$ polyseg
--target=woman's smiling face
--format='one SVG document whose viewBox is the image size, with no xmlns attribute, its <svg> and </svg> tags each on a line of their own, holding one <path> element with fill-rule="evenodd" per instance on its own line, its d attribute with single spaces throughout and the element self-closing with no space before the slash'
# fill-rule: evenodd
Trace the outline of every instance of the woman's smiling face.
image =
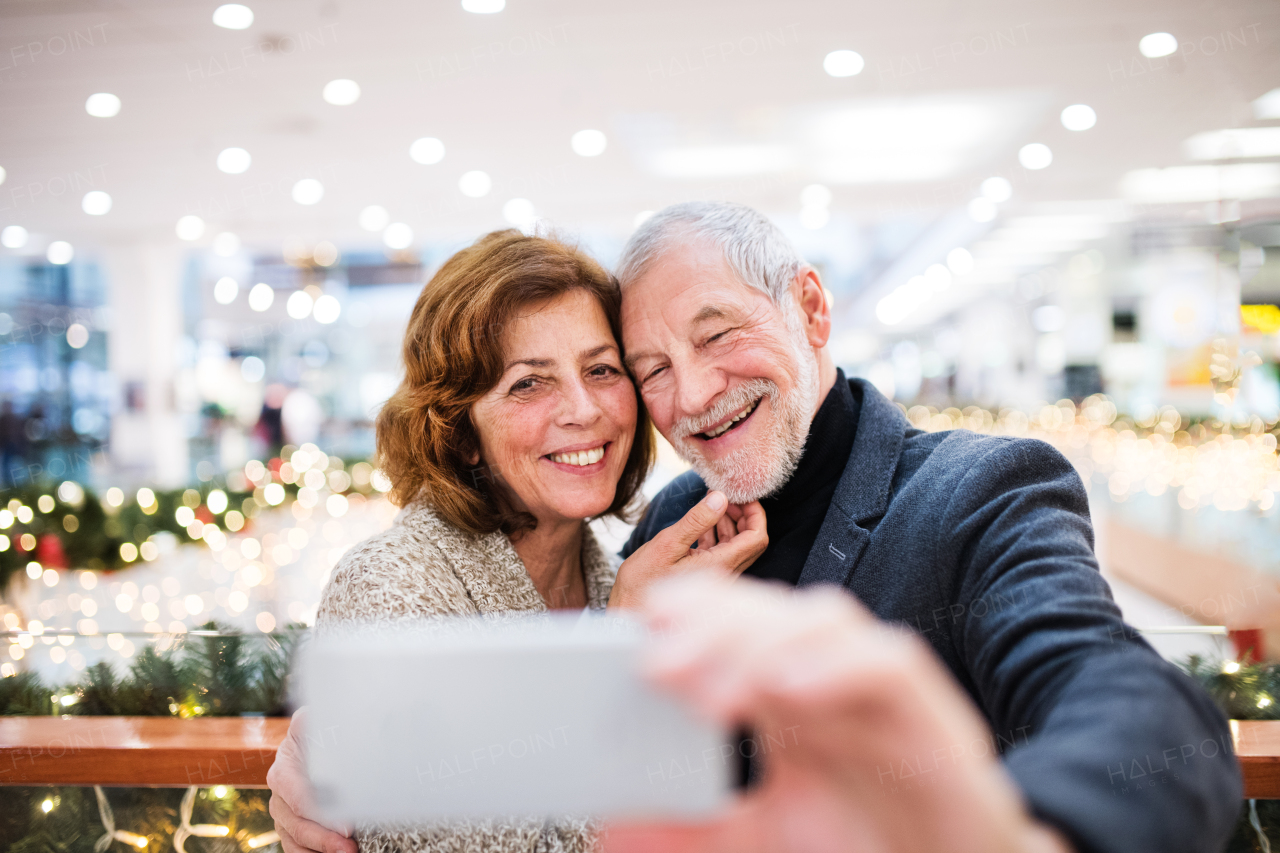
<svg viewBox="0 0 1280 853">
<path fill-rule="evenodd" d="M 589 518 L 604 512 L 611 506 L 633 442 L 637 416 L 636 395 L 603 309 L 587 290 L 577 290 L 521 309 L 502 331 L 504 370 L 498 384 L 472 406 L 471 417 L 480 441 L 482 463 L 489 468 L 488 475 L 519 510 L 531 513 L 539 522 Z"/>
</svg>

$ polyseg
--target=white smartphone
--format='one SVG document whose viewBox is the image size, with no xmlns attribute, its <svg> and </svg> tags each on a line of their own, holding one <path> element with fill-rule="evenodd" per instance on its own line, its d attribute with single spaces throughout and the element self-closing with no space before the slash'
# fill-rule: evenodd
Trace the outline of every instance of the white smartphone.
<svg viewBox="0 0 1280 853">
<path fill-rule="evenodd" d="M 318 804 L 334 817 L 351 822 L 408 823 L 523 815 L 690 819 L 712 814 L 727 805 L 738 771 L 735 742 L 723 728 L 700 720 L 642 679 L 637 666 L 645 629 L 627 618 L 550 615 L 500 620 L 450 619 L 326 633 L 307 642 L 298 662 L 299 698 L 308 708 L 308 765 Z"/>
</svg>

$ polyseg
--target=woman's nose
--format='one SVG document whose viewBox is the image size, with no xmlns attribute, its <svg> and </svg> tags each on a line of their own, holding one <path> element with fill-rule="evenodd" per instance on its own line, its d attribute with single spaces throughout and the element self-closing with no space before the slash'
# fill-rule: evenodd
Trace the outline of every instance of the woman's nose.
<svg viewBox="0 0 1280 853">
<path fill-rule="evenodd" d="M 575 425 L 586 426 L 595 422 L 602 415 L 602 409 L 595 393 L 582 382 L 578 381 L 567 385 L 563 397 L 563 403 L 559 418 L 561 425 Z"/>
</svg>

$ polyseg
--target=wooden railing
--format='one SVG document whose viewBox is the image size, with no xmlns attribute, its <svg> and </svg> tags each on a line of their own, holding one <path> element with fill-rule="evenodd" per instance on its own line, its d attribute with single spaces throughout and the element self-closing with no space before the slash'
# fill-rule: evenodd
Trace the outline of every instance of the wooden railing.
<svg viewBox="0 0 1280 853">
<path fill-rule="evenodd" d="M 288 719 L 263 717 L 188 719 L 144 717 L 0 717 L 0 785 L 148 786 L 171 787 L 207 786 L 266 787 L 266 773 L 288 728 Z M 1280 721 L 1231 721 L 1233 740 L 1243 771 L 1246 799 L 1280 799 Z"/>
</svg>

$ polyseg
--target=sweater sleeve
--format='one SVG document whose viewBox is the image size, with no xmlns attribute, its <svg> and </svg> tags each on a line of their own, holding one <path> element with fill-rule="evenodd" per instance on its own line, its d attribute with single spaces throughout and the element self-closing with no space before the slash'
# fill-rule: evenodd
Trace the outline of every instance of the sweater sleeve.
<svg viewBox="0 0 1280 853">
<path fill-rule="evenodd" d="M 1198 853 L 1221 850 L 1240 810 L 1242 783 L 1226 721 L 1209 697 L 1125 624 L 1096 565 L 1086 491 L 1071 464 L 1043 441 L 1003 441 L 974 461 L 950 501 L 941 529 L 948 532 L 939 551 L 961 580 L 956 595 L 963 614 L 952 625 L 954 641 L 995 733 L 1007 747 L 1004 761 L 1037 817 L 1061 829 L 1082 853 Z"/>
</svg>

